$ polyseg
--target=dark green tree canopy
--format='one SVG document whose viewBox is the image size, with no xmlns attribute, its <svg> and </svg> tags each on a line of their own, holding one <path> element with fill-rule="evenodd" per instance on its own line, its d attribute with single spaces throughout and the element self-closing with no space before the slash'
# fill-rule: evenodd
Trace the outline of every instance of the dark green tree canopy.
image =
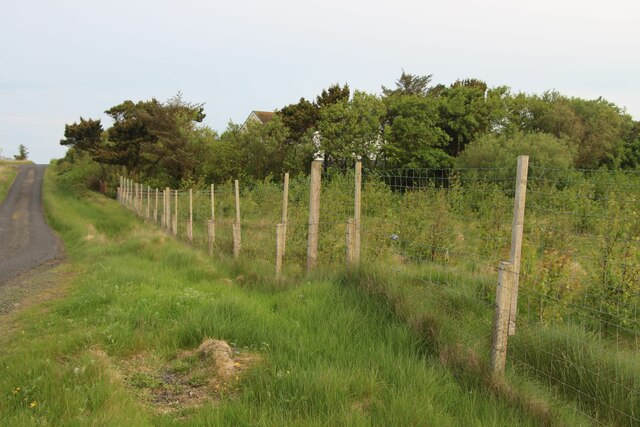
<svg viewBox="0 0 640 427">
<path fill-rule="evenodd" d="M 382 86 L 382 91 L 385 96 L 402 95 L 414 95 L 427 96 L 429 92 L 429 85 L 432 79 L 432 75 L 421 76 L 417 75 L 409 74 L 402 70 L 402 73 L 399 79 L 395 83 L 397 88 L 392 89 Z"/>
</svg>

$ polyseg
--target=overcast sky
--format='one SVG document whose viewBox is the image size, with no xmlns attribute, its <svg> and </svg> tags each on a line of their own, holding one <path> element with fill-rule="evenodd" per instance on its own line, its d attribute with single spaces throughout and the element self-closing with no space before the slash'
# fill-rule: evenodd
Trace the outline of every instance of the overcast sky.
<svg viewBox="0 0 640 427">
<path fill-rule="evenodd" d="M 31 159 L 41 163 L 63 156 L 66 150 L 59 144 L 65 125 L 80 118 L 104 118 L 103 111 L 125 100 L 167 99 L 181 91 L 186 101 L 205 103 L 206 123 L 221 133 L 229 121 L 242 122 L 252 110 L 274 110 L 304 97 L 311 99 L 332 83 L 348 83 L 351 88 L 379 94 L 381 85 L 392 86 L 402 70 L 419 75 L 433 74 L 433 82 L 448 84 L 460 78 L 478 78 L 493 86 L 508 85 L 516 92 L 539 93 L 552 88 L 566 95 L 592 99 L 600 96 L 625 108 L 636 120 L 640 120 L 640 0 L 481 0 L 414 1 L 342 0 L 225 0 L 163 0 L 0 0 L 0 149 L 7 158 L 16 154 L 19 143 L 28 147 Z"/>
</svg>

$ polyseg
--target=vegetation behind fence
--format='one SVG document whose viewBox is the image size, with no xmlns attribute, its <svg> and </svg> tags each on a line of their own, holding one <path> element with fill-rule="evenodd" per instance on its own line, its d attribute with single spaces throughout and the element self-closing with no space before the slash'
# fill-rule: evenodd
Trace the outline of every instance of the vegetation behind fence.
<svg viewBox="0 0 640 427">
<path fill-rule="evenodd" d="M 532 164 L 528 169 L 521 261 L 515 267 L 517 287 L 517 318 L 507 353 L 509 372 L 535 377 L 562 400 L 575 400 L 577 409 L 598 422 L 631 425 L 640 423 L 640 325 L 637 312 L 640 305 L 640 224 L 638 213 L 640 174 L 627 172 L 551 170 Z M 410 288 L 420 300 L 422 310 L 447 319 L 443 328 L 451 339 L 488 363 L 495 320 L 494 313 L 499 262 L 512 258 L 515 170 L 512 166 L 501 169 L 414 170 L 363 170 L 361 214 L 354 203 L 358 173 L 323 172 L 317 236 L 317 266 L 324 269 L 343 269 L 347 264 L 347 251 L 353 257 L 354 234 L 357 230 L 359 263 L 365 268 L 383 270 L 395 285 Z M 236 200 L 235 182 L 210 187 L 170 190 L 169 204 L 163 203 L 163 190 L 140 186 L 122 177 L 117 195 L 120 201 L 151 221 L 171 216 L 175 222 L 166 226 L 168 231 L 216 254 L 233 254 L 235 247 L 241 257 L 276 266 L 277 247 L 282 247 L 282 276 L 301 278 L 308 266 L 310 223 L 309 202 L 313 177 L 298 176 L 288 181 L 286 200 L 283 186 L 267 180 L 240 189 Z M 277 224 L 285 225 L 286 237 L 276 245 Z M 239 216 L 239 235 L 232 232 Z M 515 306 L 507 314 L 515 316 Z"/>
</svg>

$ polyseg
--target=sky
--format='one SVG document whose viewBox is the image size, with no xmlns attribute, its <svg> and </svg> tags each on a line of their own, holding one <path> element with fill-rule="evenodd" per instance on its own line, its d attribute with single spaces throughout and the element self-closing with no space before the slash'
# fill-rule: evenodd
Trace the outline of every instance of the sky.
<svg viewBox="0 0 640 427">
<path fill-rule="evenodd" d="M 372 93 L 381 93 L 381 84 L 392 88 L 403 70 L 416 75 L 433 75 L 432 83 L 450 84 L 460 78 L 481 78 L 491 87 L 507 85 L 515 92 L 538 93 L 553 89 L 568 96 L 594 99 L 600 96 L 624 108 L 636 120 L 640 120 L 640 1 L 634 0 L 450 0 L 444 1 L 390 0 L 228 0 L 223 2 L 216 0 L 0 0 L 0 156 L 13 157 L 21 143 L 27 147 L 32 160 L 42 164 L 63 156 L 67 149 L 59 144 L 65 125 L 83 118 L 101 118 L 106 126 L 110 125 L 103 111 L 126 100 L 139 101 L 155 98 L 163 102 L 181 91 L 186 102 L 205 103 L 205 124 L 222 133 L 230 120 L 241 124 L 252 110 L 272 111 L 303 98 L 312 99 L 331 84 L 338 83 Z"/>
</svg>

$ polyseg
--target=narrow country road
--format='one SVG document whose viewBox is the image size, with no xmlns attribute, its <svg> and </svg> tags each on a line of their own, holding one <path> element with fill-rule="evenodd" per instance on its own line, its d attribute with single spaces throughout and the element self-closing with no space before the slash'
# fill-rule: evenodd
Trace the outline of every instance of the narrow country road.
<svg viewBox="0 0 640 427">
<path fill-rule="evenodd" d="M 0 289 L 11 279 L 61 255 L 63 245 L 45 221 L 41 197 L 42 182 L 46 165 L 25 165 L 20 167 L 14 182 L 5 199 L 0 206 Z"/>
</svg>

